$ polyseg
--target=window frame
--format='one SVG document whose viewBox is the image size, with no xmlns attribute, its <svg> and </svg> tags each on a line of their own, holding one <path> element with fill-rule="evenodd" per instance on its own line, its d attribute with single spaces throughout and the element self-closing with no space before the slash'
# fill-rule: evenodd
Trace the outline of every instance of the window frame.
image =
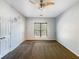
<svg viewBox="0 0 79 59">
<path fill-rule="evenodd" d="M 47 22 L 35 22 L 34 25 L 34 36 L 37 36 L 35 32 L 38 31 L 40 35 L 38 36 L 41 37 L 42 37 L 42 31 L 45 31 L 46 34 L 45 35 L 47 38 Z M 42 24 L 46 24 L 46 29 L 44 30 L 42 30 Z M 39 30 L 35 29 L 35 25 L 38 24 L 39 24 L 39 28 L 40 26 Z"/>
</svg>

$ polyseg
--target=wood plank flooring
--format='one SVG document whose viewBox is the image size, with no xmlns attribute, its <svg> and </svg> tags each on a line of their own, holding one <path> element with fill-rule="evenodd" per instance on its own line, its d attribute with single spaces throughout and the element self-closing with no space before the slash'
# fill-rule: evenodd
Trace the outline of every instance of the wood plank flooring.
<svg viewBox="0 0 79 59">
<path fill-rule="evenodd" d="M 55 41 L 26 41 L 24 42 L 20 45 L 14 50 L 2 58 L 3 59 L 79 59 L 78 57 L 68 50 L 62 46 L 62 45 Z"/>
</svg>

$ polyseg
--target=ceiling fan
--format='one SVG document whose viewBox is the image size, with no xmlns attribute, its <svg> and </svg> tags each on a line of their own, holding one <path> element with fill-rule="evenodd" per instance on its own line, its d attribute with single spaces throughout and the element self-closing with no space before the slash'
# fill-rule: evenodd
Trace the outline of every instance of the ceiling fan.
<svg viewBox="0 0 79 59">
<path fill-rule="evenodd" d="M 40 9 L 42 9 L 48 6 L 53 5 L 54 5 L 54 0 L 29 0 L 29 2 L 36 6 Z"/>
</svg>

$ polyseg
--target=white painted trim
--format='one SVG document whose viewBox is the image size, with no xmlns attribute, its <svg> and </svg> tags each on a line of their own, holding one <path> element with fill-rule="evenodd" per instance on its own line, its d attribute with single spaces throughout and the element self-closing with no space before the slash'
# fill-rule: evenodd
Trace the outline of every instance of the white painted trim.
<svg viewBox="0 0 79 59">
<path fill-rule="evenodd" d="M 70 51 L 74 54 L 79 57 L 79 54 L 78 54 L 69 48 L 64 45 L 63 43 L 58 40 L 55 40 L 58 42 Z"/>
<path fill-rule="evenodd" d="M 0 59 L 12 51 L 18 47 L 23 41 L 19 42 L 21 43 L 18 43 L 16 47 L 12 49 L 8 49 L 10 50 L 3 55 L 0 55 Z"/>
</svg>

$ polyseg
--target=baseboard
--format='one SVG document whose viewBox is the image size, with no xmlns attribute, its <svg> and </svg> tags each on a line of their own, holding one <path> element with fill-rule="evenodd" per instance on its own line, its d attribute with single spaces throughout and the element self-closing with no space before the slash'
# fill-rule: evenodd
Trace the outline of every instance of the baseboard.
<svg viewBox="0 0 79 59">
<path fill-rule="evenodd" d="M 28 39 L 24 41 L 52 41 L 50 42 L 55 41 L 57 41 L 55 39 L 45 40 L 44 40 L 36 39 L 38 40 L 34 39 L 29 39 L 31 40 Z"/>
<path fill-rule="evenodd" d="M 39 37 L 25 37 L 25 40 L 57 40 L 55 38 L 45 37 L 46 38 L 42 37 L 41 38 Z"/>
<path fill-rule="evenodd" d="M 0 59 L 2 59 L 2 57 L 3 57 L 7 54 L 9 53 L 9 51 L 7 52 L 4 53 L 6 54 L 0 55 Z"/>
<path fill-rule="evenodd" d="M 23 41 L 22 41 L 16 45 L 16 47 L 9 49 L 9 51 L 5 54 L 0 56 L 0 59 L 4 57 L 6 55 L 11 52 L 19 46 Z"/>
<path fill-rule="evenodd" d="M 67 47 L 62 43 L 60 41 L 56 40 L 56 41 L 67 49 L 71 52 L 78 57 L 79 57 L 79 54 L 78 54 Z"/>
</svg>

